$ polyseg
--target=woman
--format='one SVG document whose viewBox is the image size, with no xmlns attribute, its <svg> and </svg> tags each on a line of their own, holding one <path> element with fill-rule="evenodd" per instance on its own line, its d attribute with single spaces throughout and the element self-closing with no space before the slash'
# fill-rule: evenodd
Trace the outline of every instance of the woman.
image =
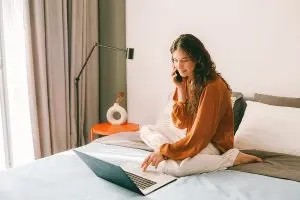
<svg viewBox="0 0 300 200">
<path fill-rule="evenodd" d="M 169 141 L 169 143 L 162 143 L 159 148 L 149 155 L 140 166 L 145 170 L 151 165 L 156 167 L 164 160 L 165 164 L 163 171 L 173 175 L 180 176 L 222 169 L 235 165 L 253 162 L 262 161 L 260 158 L 240 152 L 236 149 L 233 149 L 234 132 L 233 115 L 231 99 L 231 90 L 228 84 L 216 70 L 213 62 L 208 52 L 200 40 L 191 34 L 184 34 L 179 36 L 173 43 L 170 49 L 172 56 L 173 67 L 172 78 L 176 88 L 173 98 L 174 102 L 173 109 L 171 114 L 173 123 L 177 128 L 188 130 L 186 136 L 176 141 Z M 149 140 L 150 134 L 141 132 L 141 137 L 150 147 L 152 141 L 158 142 L 153 139 L 153 134 Z M 176 77 L 180 75 L 181 80 Z"/>
</svg>

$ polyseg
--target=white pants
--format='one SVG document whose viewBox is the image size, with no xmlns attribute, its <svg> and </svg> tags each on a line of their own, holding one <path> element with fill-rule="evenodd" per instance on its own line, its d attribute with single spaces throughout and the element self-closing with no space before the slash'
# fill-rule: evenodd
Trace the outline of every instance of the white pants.
<svg viewBox="0 0 300 200">
<path fill-rule="evenodd" d="M 240 150 L 234 148 L 229 150 L 221 155 L 217 148 L 213 144 L 209 143 L 207 147 L 205 148 L 198 154 L 193 157 L 186 158 L 181 161 L 175 161 L 170 159 L 163 162 L 159 164 L 158 170 L 164 173 L 178 177 L 207 172 L 215 171 L 225 169 L 233 165 L 236 157 Z M 179 140 L 186 136 L 185 134 L 167 129 L 159 128 L 155 126 L 147 125 L 149 126 L 143 126 L 140 131 L 140 136 L 143 141 L 150 147 L 157 151 L 158 151 L 161 145 L 167 143 L 174 143 Z"/>
</svg>

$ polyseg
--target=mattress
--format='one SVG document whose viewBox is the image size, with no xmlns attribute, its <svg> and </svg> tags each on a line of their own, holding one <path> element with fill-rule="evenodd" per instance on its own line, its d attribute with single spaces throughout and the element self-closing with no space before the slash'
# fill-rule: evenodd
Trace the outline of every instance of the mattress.
<svg viewBox="0 0 300 200">
<path fill-rule="evenodd" d="M 294 181 L 281 179 L 237 171 L 226 170 L 184 177 L 180 178 L 160 189 L 146 196 L 142 196 L 98 177 L 71 151 L 71 150 L 38 160 L 24 166 L 0 172 L 0 200 L 51 200 L 55 199 L 58 200 L 92 200 L 107 199 L 111 200 L 118 199 L 170 199 L 174 200 L 185 199 L 225 199 L 258 200 L 262 199 L 279 200 L 299 200 L 300 194 L 300 183 Z M 135 149 L 126 147 L 97 143 L 92 143 L 76 149 L 102 159 L 116 164 L 120 164 L 124 162 L 134 162 L 141 163 L 145 157 L 149 152 L 139 149 Z"/>
</svg>

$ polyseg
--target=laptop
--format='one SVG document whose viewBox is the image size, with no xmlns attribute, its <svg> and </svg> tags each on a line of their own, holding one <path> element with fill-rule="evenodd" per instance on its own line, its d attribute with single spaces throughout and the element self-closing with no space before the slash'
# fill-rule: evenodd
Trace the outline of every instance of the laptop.
<svg viewBox="0 0 300 200">
<path fill-rule="evenodd" d="M 138 164 L 133 162 L 126 163 L 119 166 L 113 164 L 79 151 L 73 150 L 86 165 L 99 177 L 132 191 L 142 195 L 146 195 L 172 182 L 178 178 L 172 176 L 161 173 L 156 172 L 155 170 L 148 170 L 144 173 Z"/>
</svg>

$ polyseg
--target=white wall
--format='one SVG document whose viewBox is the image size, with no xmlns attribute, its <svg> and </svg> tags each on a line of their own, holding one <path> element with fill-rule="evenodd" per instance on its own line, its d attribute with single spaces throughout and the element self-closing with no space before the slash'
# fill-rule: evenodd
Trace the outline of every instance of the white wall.
<svg viewBox="0 0 300 200">
<path fill-rule="evenodd" d="M 135 48 L 135 59 L 127 62 L 128 113 L 130 121 L 143 124 L 154 123 L 158 114 L 163 107 L 172 88 L 170 77 L 170 57 L 169 48 L 173 40 L 182 33 L 191 33 L 198 37 L 206 46 L 216 64 L 218 71 L 222 73 L 229 83 L 234 91 L 240 91 L 249 96 L 256 92 L 282 96 L 300 97 L 300 14 L 299 10 L 300 4 L 299 0 L 215 0 L 126 0 L 126 46 Z"/>
</svg>

